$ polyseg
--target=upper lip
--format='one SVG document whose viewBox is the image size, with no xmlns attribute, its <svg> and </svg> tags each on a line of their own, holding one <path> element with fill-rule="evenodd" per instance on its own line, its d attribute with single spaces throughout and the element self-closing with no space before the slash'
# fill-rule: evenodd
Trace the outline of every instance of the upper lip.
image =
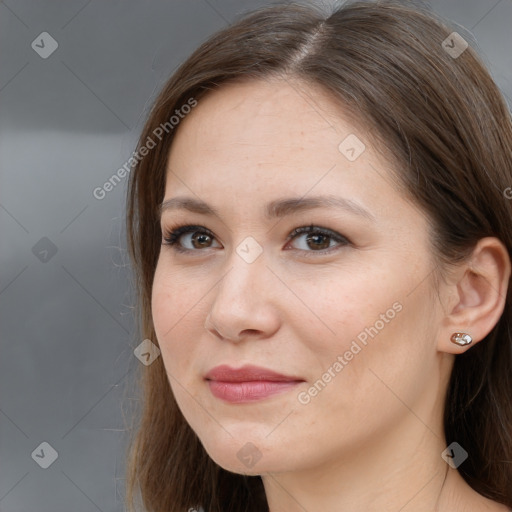
<svg viewBox="0 0 512 512">
<path fill-rule="evenodd" d="M 222 365 L 212 368 L 205 376 L 205 380 L 210 380 L 226 382 L 238 382 L 261 381 L 287 382 L 292 381 L 304 381 L 300 377 L 284 375 L 269 369 L 252 365 L 245 365 L 239 368 L 233 368 L 227 365 Z"/>
</svg>

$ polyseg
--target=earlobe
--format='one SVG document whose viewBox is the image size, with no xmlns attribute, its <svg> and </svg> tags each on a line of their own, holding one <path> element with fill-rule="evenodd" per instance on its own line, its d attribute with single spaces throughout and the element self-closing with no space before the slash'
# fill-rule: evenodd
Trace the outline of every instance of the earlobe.
<svg viewBox="0 0 512 512">
<path fill-rule="evenodd" d="M 485 338 L 498 322 L 504 310 L 511 272 L 510 256 L 506 248 L 500 240 L 494 237 L 485 237 L 478 242 L 468 260 L 461 267 L 457 273 L 459 277 L 451 286 L 456 298 L 455 304 L 446 314 L 439 333 L 438 350 L 449 353 L 459 354 L 464 352 Z"/>
<path fill-rule="evenodd" d="M 454 344 L 461 346 L 465 346 L 471 344 L 473 341 L 472 337 L 469 334 L 465 333 L 453 333 L 450 339 Z"/>
</svg>

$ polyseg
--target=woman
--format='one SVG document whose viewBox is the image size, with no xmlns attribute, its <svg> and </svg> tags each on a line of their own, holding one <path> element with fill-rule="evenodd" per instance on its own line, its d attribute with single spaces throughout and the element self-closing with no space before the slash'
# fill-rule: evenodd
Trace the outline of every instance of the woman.
<svg viewBox="0 0 512 512">
<path fill-rule="evenodd" d="M 512 300 L 510 288 L 512 242 L 511 203 L 505 191 L 512 185 L 512 123 L 507 105 L 473 48 L 442 19 L 409 1 L 351 2 L 326 15 L 315 7 L 284 5 L 259 9 L 210 38 L 171 77 L 156 101 L 140 139 L 128 194 L 128 238 L 139 290 L 143 336 L 159 347 L 162 355 L 143 368 L 145 409 L 130 452 L 127 499 L 131 506 L 137 487 L 145 510 L 163 512 L 203 510 L 210 512 L 245 511 L 486 511 L 505 512 L 512 507 Z"/>
</svg>

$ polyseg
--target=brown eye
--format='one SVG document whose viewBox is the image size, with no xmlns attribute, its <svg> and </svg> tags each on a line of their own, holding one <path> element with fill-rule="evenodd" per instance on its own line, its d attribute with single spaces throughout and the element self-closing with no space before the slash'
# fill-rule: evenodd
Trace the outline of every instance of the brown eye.
<svg viewBox="0 0 512 512">
<path fill-rule="evenodd" d="M 193 232 L 190 241 L 195 248 L 200 248 L 209 247 L 212 241 L 212 239 L 209 235 L 202 232 Z"/>
<path fill-rule="evenodd" d="M 172 246 L 176 251 L 183 252 L 196 252 L 202 249 L 218 248 L 223 246 L 219 245 L 213 245 L 216 240 L 215 235 L 209 230 L 201 226 L 187 225 L 177 227 L 173 230 L 165 232 L 162 244 Z M 332 247 L 349 245 L 350 241 L 345 237 L 333 231 L 311 225 L 297 228 L 289 235 L 288 240 L 303 240 L 296 249 L 306 252 L 313 253 L 319 253 L 328 252 Z"/>
<path fill-rule="evenodd" d="M 290 239 L 295 240 L 302 240 L 297 249 L 309 252 L 318 252 L 325 251 L 337 245 L 347 245 L 350 243 L 348 239 L 337 233 L 326 229 L 313 226 L 304 226 L 294 230 L 290 236 Z"/>
<path fill-rule="evenodd" d="M 193 251 L 203 249 L 213 248 L 212 243 L 215 239 L 214 235 L 208 230 L 200 226 L 186 225 L 184 226 L 180 226 L 171 231 L 165 232 L 163 244 L 173 246 L 178 251 L 182 252 Z"/>
<path fill-rule="evenodd" d="M 310 248 L 320 249 L 320 250 L 328 248 L 330 245 L 330 236 L 323 234 L 309 234 L 306 238 L 306 242 Z"/>
</svg>

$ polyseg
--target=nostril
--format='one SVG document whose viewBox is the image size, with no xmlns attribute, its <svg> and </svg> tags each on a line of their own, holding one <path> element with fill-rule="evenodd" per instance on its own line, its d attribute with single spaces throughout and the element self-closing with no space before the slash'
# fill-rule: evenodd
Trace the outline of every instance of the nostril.
<svg viewBox="0 0 512 512">
<path fill-rule="evenodd" d="M 247 329 L 243 331 L 242 334 L 258 334 L 259 332 L 258 330 L 254 329 Z"/>
</svg>

